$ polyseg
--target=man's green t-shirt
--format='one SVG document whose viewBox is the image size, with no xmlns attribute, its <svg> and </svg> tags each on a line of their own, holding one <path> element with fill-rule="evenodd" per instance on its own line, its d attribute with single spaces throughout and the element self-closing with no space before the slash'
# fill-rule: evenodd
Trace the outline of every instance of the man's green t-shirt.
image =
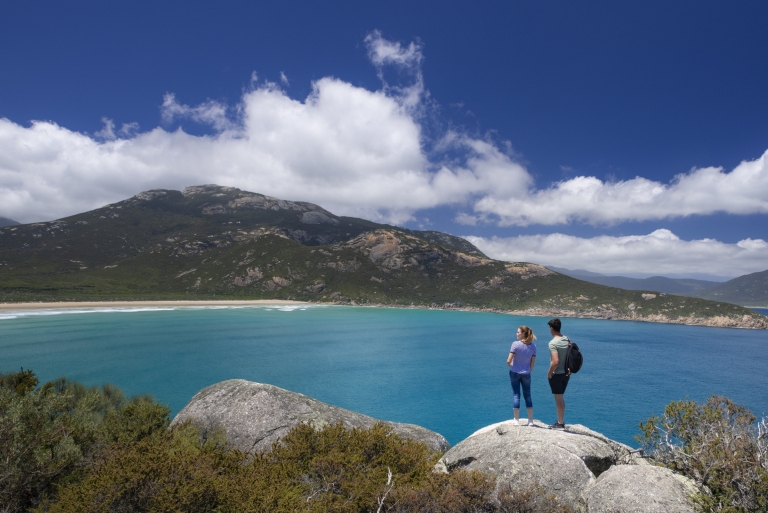
<svg viewBox="0 0 768 513">
<path fill-rule="evenodd" d="M 559 362 L 554 374 L 565 374 L 565 361 L 568 347 L 569 339 L 567 336 L 561 336 L 559 337 L 554 337 L 548 344 L 550 354 L 556 352 L 558 353 Z"/>
</svg>

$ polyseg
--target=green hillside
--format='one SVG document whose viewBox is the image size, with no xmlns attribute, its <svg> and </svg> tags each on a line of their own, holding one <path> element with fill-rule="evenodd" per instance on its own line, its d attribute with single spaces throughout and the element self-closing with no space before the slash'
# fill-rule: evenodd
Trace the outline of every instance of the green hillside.
<svg viewBox="0 0 768 513">
<path fill-rule="evenodd" d="M 52 222 L 0 228 L 0 299 L 4 302 L 37 301 L 191 299 L 289 299 L 322 302 L 452 308 L 473 308 L 522 313 L 766 328 L 768 319 L 750 310 L 722 302 L 606 287 L 581 281 L 530 263 L 508 263 L 489 259 L 464 239 L 437 232 L 411 231 L 354 218 L 336 216 L 313 204 L 281 200 L 236 189 L 211 185 L 186 188 L 183 192 L 157 189 L 99 209 Z"/>
<path fill-rule="evenodd" d="M 693 296 L 708 299 L 715 301 L 723 301 L 748 306 L 768 308 L 768 270 L 759 272 L 746 275 L 730 280 L 715 287 L 691 294 Z"/>
</svg>

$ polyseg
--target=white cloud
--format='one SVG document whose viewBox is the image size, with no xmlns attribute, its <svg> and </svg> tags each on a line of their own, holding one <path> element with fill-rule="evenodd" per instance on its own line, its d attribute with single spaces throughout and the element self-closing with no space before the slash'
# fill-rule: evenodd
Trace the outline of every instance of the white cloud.
<svg viewBox="0 0 768 513">
<path fill-rule="evenodd" d="M 702 274 L 733 277 L 765 270 L 768 266 L 768 243 L 760 239 L 745 239 L 733 245 L 710 239 L 684 241 L 667 229 L 659 229 L 647 235 L 618 237 L 604 236 L 584 238 L 560 234 L 521 236 L 506 238 L 486 238 L 470 236 L 465 237 L 490 257 L 507 261 L 523 261 L 574 269 L 583 269 L 606 274 L 687 275 Z"/>
<path fill-rule="evenodd" d="M 95 132 L 94 135 L 99 138 L 107 140 L 113 140 L 117 138 L 114 130 L 115 126 L 114 121 L 103 116 L 102 121 L 104 126 L 103 126 L 102 130 Z"/>
<path fill-rule="evenodd" d="M 385 86 L 381 91 L 371 91 L 334 78 L 324 78 L 314 82 L 311 94 L 302 101 L 293 99 L 274 83 L 255 84 L 258 78 L 254 72 L 250 91 L 245 92 L 240 103 L 233 107 L 211 100 L 193 107 L 179 102 L 173 94 L 165 95 L 160 114 L 166 123 L 185 118 L 213 127 L 214 135 L 195 136 L 178 129 L 172 132 L 159 127 L 145 133 L 130 134 L 135 125 L 125 125 L 116 134 L 113 120 L 104 119 L 105 127 L 96 138 L 47 122 L 33 122 L 29 128 L 0 118 L 0 214 L 25 222 L 58 218 L 120 200 L 150 188 L 180 189 L 190 184 L 217 183 L 289 199 L 315 202 L 341 215 L 352 215 L 395 223 L 406 222 L 417 210 L 466 201 L 473 195 L 493 190 L 501 195 L 531 184 L 527 172 L 494 144 L 451 132 L 439 143 L 442 149 L 459 152 L 463 157 L 459 163 L 439 166 L 429 162 L 422 147 L 421 128 L 413 108 L 413 96 Z M 390 44 L 376 34 L 366 40 L 377 64 L 417 65 L 421 60 L 419 46 Z"/>
<path fill-rule="evenodd" d="M 228 117 L 228 107 L 222 103 L 212 100 L 206 102 L 195 107 L 179 104 L 172 93 L 165 93 L 161 110 L 161 114 L 162 118 L 165 123 L 172 123 L 174 120 L 187 118 L 202 124 L 209 125 L 217 131 L 222 131 L 230 129 L 234 127 L 233 123 Z"/>
<path fill-rule="evenodd" d="M 399 102 L 407 109 L 413 113 L 419 112 L 425 91 L 421 65 L 423 58 L 422 46 L 416 42 L 411 42 L 406 48 L 399 42 L 394 42 L 384 39 L 380 31 L 374 30 L 365 39 L 369 58 L 376 68 L 384 86 L 384 91 L 398 98 Z M 387 83 L 384 77 L 383 68 L 388 65 L 393 66 L 413 77 L 413 81 L 409 84 L 402 86 L 393 86 Z"/>
<path fill-rule="evenodd" d="M 118 132 L 118 135 L 121 137 L 129 138 L 133 136 L 139 132 L 140 125 L 136 122 L 131 122 L 129 123 L 123 123 L 121 127 Z"/>
<path fill-rule="evenodd" d="M 505 197 L 489 194 L 478 199 L 474 205 L 475 212 L 498 216 L 500 226 L 514 225 L 523 226 L 533 224 L 552 225 L 582 222 L 593 224 L 613 224 L 628 221 L 643 221 L 695 215 L 706 215 L 720 212 L 736 214 L 768 213 L 768 151 L 753 161 L 744 161 L 730 172 L 726 172 L 720 167 L 699 168 L 677 176 L 668 184 L 637 177 L 630 180 L 608 183 L 594 177 L 580 176 L 554 184 L 545 190 L 527 190 L 524 194 L 510 195 Z"/>
<path fill-rule="evenodd" d="M 303 101 L 293 100 L 271 83 L 246 93 L 237 109 L 243 122 L 239 125 L 226 117 L 227 107 L 211 101 L 193 108 L 179 103 L 171 94 L 165 97 L 162 114 L 167 121 L 186 116 L 213 126 L 219 133 L 209 136 L 193 136 L 181 130 L 170 132 L 157 128 L 128 139 L 116 139 L 113 124 L 106 124 L 104 140 L 98 140 L 48 122 L 34 122 L 28 129 L 5 119 L 0 120 L 0 214 L 22 221 L 51 219 L 82 211 L 124 198 L 150 188 L 182 188 L 189 184 L 218 183 L 285 198 L 317 202 L 339 213 L 403 222 L 417 209 L 437 205 L 441 201 L 433 189 L 420 143 L 420 127 L 396 100 L 381 92 L 369 91 L 336 79 L 326 78 L 315 82 L 311 95 Z"/>
<path fill-rule="evenodd" d="M 122 124 L 121 128 L 115 133 L 115 122 L 112 120 L 103 116 L 102 121 L 104 126 L 101 130 L 94 133 L 94 137 L 104 140 L 116 140 L 118 137 L 129 138 L 138 133 L 139 128 L 139 124 L 135 122 Z"/>
<path fill-rule="evenodd" d="M 695 169 L 666 184 L 639 177 L 623 182 L 605 182 L 593 177 L 577 176 L 538 190 L 529 172 L 516 160 L 509 146 L 448 130 L 429 150 L 425 147 L 422 125 L 424 108 L 429 102 L 421 71 L 423 48 L 417 41 L 406 45 L 384 39 L 377 30 L 364 39 L 370 60 L 376 66 L 383 84 L 380 90 L 369 90 L 332 77 L 313 82 L 311 95 L 303 99 L 292 99 L 277 83 L 259 81 L 255 71 L 238 105 L 228 105 L 212 100 L 191 106 L 178 101 L 173 93 L 165 94 L 161 110 L 162 122 L 191 121 L 212 127 L 213 135 L 196 136 L 179 129 L 172 132 L 160 127 L 141 133 L 135 123 L 126 123 L 117 131 L 113 120 L 104 118 L 104 128 L 92 136 L 75 132 L 51 122 L 34 122 L 28 127 L 0 118 L 0 215 L 26 222 L 58 218 L 114 202 L 150 188 L 182 188 L 192 184 L 217 183 L 289 199 L 315 202 L 341 215 L 351 215 L 398 224 L 412 219 L 418 210 L 449 205 L 459 208 L 455 219 L 463 224 L 552 225 L 577 222 L 604 224 L 718 212 L 741 214 L 768 212 L 768 153 L 727 172 L 720 168 Z M 384 79 L 384 67 L 395 66 L 400 82 L 392 86 Z M 287 77 L 281 72 L 281 82 L 287 86 Z"/>
<path fill-rule="evenodd" d="M 399 42 L 395 42 L 384 39 L 380 30 L 374 30 L 365 38 L 365 42 L 368 48 L 369 58 L 374 65 L 380 68 L 385 65 L 394 64 L 407 68 L 416 69 L 420 66 L 423 56 L 421 45 L 416 42 L 411 42 L 406 48 Z"/>
<path fill-rule="evenodd" d="M 289 80 L 283 71 L 281 71 L 280 74 L 280 79 L 281 83 L 287 87 L 291 86 Z"/>
</svg>

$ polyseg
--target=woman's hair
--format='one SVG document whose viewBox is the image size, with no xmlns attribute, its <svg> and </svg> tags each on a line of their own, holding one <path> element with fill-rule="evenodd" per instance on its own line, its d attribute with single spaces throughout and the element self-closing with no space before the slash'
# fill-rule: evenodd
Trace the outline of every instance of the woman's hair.
<svg viewBox="0 0 768 513">
<path fill-rule="evenodd" d="M 520 341 L 526 344 L 530 344 L 536 337 L 533 332 L 531 328 L 527 326 L 520 326 L 519 328 L 524 338 Z"/>
</svg>

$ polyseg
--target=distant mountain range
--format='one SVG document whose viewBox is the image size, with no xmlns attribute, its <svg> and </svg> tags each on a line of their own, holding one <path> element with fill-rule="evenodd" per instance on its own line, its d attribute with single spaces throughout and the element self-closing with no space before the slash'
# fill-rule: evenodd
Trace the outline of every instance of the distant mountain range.
<svg viewBox="0 0 768 513">
<path fill-rule="evenodd" d="M 0 217 L 0 228 L 7 226 L 12 226 L 19 225 L 20 223 L 14 220 L 8 218 L 2 217 Z"/>
<path fill-rule="evenodd" d="M 754 273 L 742 276 L 717 285 L 713 287 L 702 290 L 690 295 L 693 296 L 718 301 L 726 301 L 732 303 L 748 306 L 768 308 L 768 270 L 760 272 Z"/>
<path fill-rule="evenodd" d="M 584 270 L 573 270 L 551 266 L 546 266 L 550 269 L 575 278 L 607 286 L 621 288 L 629 290 L 649 290 L 674 294 L 682 294 L 686 295 L 714 287 L 721 284 L 721 282 L 691 279 L 679 279 L 657 276 L 641 279 L 622 276 L 615 276 L 605 275 Z"/>
<path fill-rule="evenodd" d="M 632 278 L 623 276 L 610 276 L 584 270 L 573 270 L 551 266 L 546 266 L 552 270 L 582 280 L 602 285 L 630 290 L 640 290 L 661 292 L 728 302 L 745 306 L 768 307 L 768 270 L 743 276 L 724 282 L 690 279 L 681 279 L 656 276 L 643 279 Z"/>
<path fill-rule="evenodd" d="M 0 302 L 34 301 L 193 299 L 289 299 L 330 303 L 489 310 L 535 315 L 625 319 L 720 326 L 768 328 L 766 317 L 737 305 L 665 294 L 618 289 L 578 280 L 533 263 L 511 263 L 490 259 L 465 239 L 434 231 L 415 231 L 337 215 L 311 203 L 287 201 L 229 187 L 207 185 L 188 187 L 184 191 L 150 190 L 112 205 L 59 220 L 0 228 Z"/>
</svg>

